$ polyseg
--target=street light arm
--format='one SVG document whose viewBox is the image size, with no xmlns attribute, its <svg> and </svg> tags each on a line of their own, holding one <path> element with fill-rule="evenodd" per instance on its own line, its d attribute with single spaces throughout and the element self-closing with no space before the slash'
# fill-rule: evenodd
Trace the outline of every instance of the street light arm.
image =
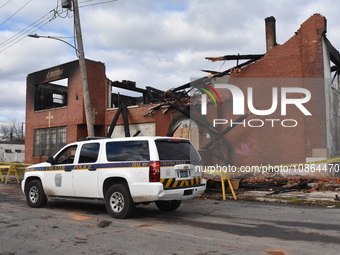
<svg viewBox="0 0 340 255">
<path fill-rule="evenodd" d="M 68 45 L 74 49 L 76 50 L 78 56 L 79 56 L 79 52 L 77 48 L 71 44 L 66 41 L 61 39 L 57 37 L 49 36 L 43 36 L 35 34 L 31 34 L 27 36 L 30 37 L 35 38 L 39 38 L 54 39 L 60 41 Z"/>
<path fill-rule="evenodd" d="M 76 33 L 77 45 L 79 50 L 72 45 L 65 41 L 59 38 L 48 36 L 43 37 L 46 38 L 55 39 L 61 41 L 76 49 L 78 55 L 79 61 L 80 72 L 82 77 L 83 88 L 84 102 L 85 115 L 86 119 L 87 131 L 87 136 L 94 136 L 94 123 L 92 114 L 92 110 L 90 100 L 89 88 L 88 83 L 86 67 L 86 63 L 82 39 L 80 22 L 79 11 L 78 0 L 72 0 L 73 4 L 74 12 L 74 24 Z M 29 37 L 37 38 L 42 37 L 35 34 Z"/>
</svg>

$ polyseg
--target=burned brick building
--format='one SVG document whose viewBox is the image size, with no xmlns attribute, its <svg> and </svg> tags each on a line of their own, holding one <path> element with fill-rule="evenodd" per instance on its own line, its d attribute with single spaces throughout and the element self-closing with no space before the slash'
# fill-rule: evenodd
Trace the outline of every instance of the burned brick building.
<svg viewBox="0 0 340 255">
<path fill-rule="evenodd" d="M 33 73 L 28 75 L 27 80 L 26 119 L 26 152 L 25 161 L 29 163 L 37 163 L 45 160 L 47 156 L 52 155 L 63 146 L 68 143 L 87 137 L 86 119 L 85 115 L 82 83 L 78 61 L 74 61 Z M 107 136 L 114 117 L 117 116 L 117 123 L 112 137 L 129 135 L 126 131 L 133 135 L 137 132 L 141 135 L 167 135 L 169 131 L 168 123 L 171 123 L 174 114 L 164 114 L 157 112 L 144 117 L 151 105 L 148 100 L 148 90 L 137 88 L 135 83 L 129 81 L 113 82 L 107 79 L 105 73 L 105 64 L 86 59 L 87 74 L 93 117 L 95 136 L 102 137 Z M 112 86 L 128 89 L 134 91 L 141 92 L 141 96 L 137 98 L 112 93 Z M 123 114 L 117 114 L 122 109 Z M 126 127 L 129 122 L 128 128 L 124 128 L 124 122 Z M 128 106 L 128 115 L 125 114 Z M 125 118 L 128 117 L 128 123 Z"/>
<path fill-rule="evenodd" d="M 276 41 L 274 17 L 266 18 L 266 34 L 267 52 L 263 54 L 235 55 L 206 58 L 213 61 L 238 61 L 234 67 L 222 72 L 213 72 L 197 81 L 209 83 L 218 78 L 226 78 L 236 80 L 269 78 L 274 79 L 296 79 L 305 78 L 326 80 L 322 84 L 308 88 L 313 96 L 307 105 L 314 118 L 301 116 L 299 109 L 293 115 L 299 122 L 299 127 L 290 129 L 264 127 L 257 129 L 240 126 L 235 127 L 223 136 L 228 145 L 225 149 L 208 145 L 226 128 L 221 126 L 211 130 L 190 115 L 190 105 L 188 93 L 193 83 L 184 84 L 170 91 L 164 91 L 150 87 L 143 88 L 130 81 L 111 81 L 106 76 L 104 63 L 86 60 L 91 105 L 93 113 L 95 136 L 169 135 L 190 137 L 201 152 L 207 164 L 212 164 L 221 159 L 214 154 L 216 150 L 223 154 L 223 159 L 234 165 L 280 164 L 322 159 L 340 156 L 340 141 L 338 136 L 340 129 L 339 109 L 340 103 L 340 94 L 338 86 L 338 74 L 340 66 L 340 55 L 326 37 L 326 18 L 317 13 L 303 23 L 295 34 L 286 42 L 280 45 Z M 78 62 L 75 61 L 29 74 L 27 78 L 26 127 L 26 163 L 40 162 L 65 144 L 86 137 L 87 133 L 83 99 L 82 82 Z M 268 109 L 271 103 L 272 93 L 267 87 L 253 84 L 254 90 L 254 100 L 258 109 Z M 225 100 L 226 110 L 218 113 L 215 117 L 227 116 L 230 120 L 234 118 L 230 112 L 233 102 L 228 95 Z M 139 98 L 112 93 L 113 87 L 141 93 Z M 241 90 L 246 91 L 247 84 L 240 83 Z M 288 85 L 277 83 L 278 89 Z M 274 114 L 273 118 L 279 118 Z"/>
<path fill-rule="evenodd" d="M 228 77 L 228 80 L 238 84 L 243 93 L 247 95 L 247 88 L 253 87 L 253 103 L 260 109 L 269 109 L 273 102 L 272 88 L 274 83 L 278 90 L 278 94 L 285 87 L 300 87 L 308 90 L 312 98 L 305 105 L 312 115 L 306 117 L 300 110 L 293 106 L 288 109 L 286 118 L 292 119 L 300 124 L 293 128 L 287 128 L 278 125 L 274 128 L 270 127 L 274 122 L 260 128 L 238 126 L 225 135 L 230 148 L 224 150 L 230 152 L 225 158 L 234 165 L 272 165 L 311 162 L 340 156 L 340 141 L 339 137 L 340 127 L 339 80 L 340 54 L 326 37 L 326 18 L 319 14 L 315 14 L 303 23 L 294 35 L 289 40 L 282 44 L 276 43 L 275 24 L 275 17 L 266 18 L 266 36 L 267 50 L 265 54 L 236 56 L 209 57 L 208 60 L 217 61 L 248 59 L 247 61 L 221 73 L 212 73 L 211 77 Z M 225 107 L 225 111 L 219 112 L 219 116 L 231 116 L 230 110 L 233 106 L 232 100 L 226 101 L 229 107 Z M 270 116 L 270 120 L 282 120 L 282 115 L 279 109 Z M 263 120 L 263 116 L 257 116 L 254 118 Z M 246 121 L 252 117 L 244 116 Z M 215 115 L 210 118 L 221 118 Z M 246 107 L 245 112 L 250 111 Z M 221 127 L 220 132 L 225 128 Z"/>
</svg>

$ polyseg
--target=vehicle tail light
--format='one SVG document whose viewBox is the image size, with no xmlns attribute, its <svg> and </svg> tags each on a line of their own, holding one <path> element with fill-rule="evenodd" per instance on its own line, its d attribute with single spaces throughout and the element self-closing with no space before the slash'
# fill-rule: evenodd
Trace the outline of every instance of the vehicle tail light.
<svg viewBox="0 0 340 255">
<path fill-rule="evenodd" d="M 152 182 L 160 182 L 160 162 L 156 161 L 152 161 L 150 162 L 149 173 L 149 181 Z"/>
</svg>

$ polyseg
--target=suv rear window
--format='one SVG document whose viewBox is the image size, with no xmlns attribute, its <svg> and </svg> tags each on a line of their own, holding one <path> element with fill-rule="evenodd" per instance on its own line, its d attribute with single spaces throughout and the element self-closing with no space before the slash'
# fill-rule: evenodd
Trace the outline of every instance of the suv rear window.
<svg viewBox="0 0 340 255">
<path fill-rule="evenodd" d="M 200 157 L 197 151 L 191 144 L 188 140 L 168 139 L 160 139 L 155 141 L 158 151 L 159 156 L 159 160 L 191 160 L 193 161 L 200 160 Z"/>
<path fill-rule="evenodd" d="M 150 159 L 148 141 L 122 141 L 120 142 L 107 142 L 106 145 L 106 150 L 107 160 L 110 161 L 149 161 Z"/>
</svg>

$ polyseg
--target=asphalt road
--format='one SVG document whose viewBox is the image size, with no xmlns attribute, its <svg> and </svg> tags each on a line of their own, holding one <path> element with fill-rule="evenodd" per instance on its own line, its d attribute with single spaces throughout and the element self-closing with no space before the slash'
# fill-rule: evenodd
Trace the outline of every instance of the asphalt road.
<svg viewBox="0 0 340 255">
<path fill-rule="evenodd" d="M 302 206 L 277 205 L 268 203 L 240 201 L 216 201 L 208 199 L 195 199 L 183 202 L 181 206 L 177 211 L 169 213 L 160 212 L 154 205 L 138 206 L 135 215 L 132 219 L 122 220 L 113 219 L 107 214 L 103 205 L 65 202 L 49 202 L 47 208 L 33 209 L 27 206 L 19 185 L 0 183 L 0 255 L 21 254 L 160 254 L 263 254 L 267 255 L 320 254 L 340 254 L 340 209 Z"/>
</svg>

